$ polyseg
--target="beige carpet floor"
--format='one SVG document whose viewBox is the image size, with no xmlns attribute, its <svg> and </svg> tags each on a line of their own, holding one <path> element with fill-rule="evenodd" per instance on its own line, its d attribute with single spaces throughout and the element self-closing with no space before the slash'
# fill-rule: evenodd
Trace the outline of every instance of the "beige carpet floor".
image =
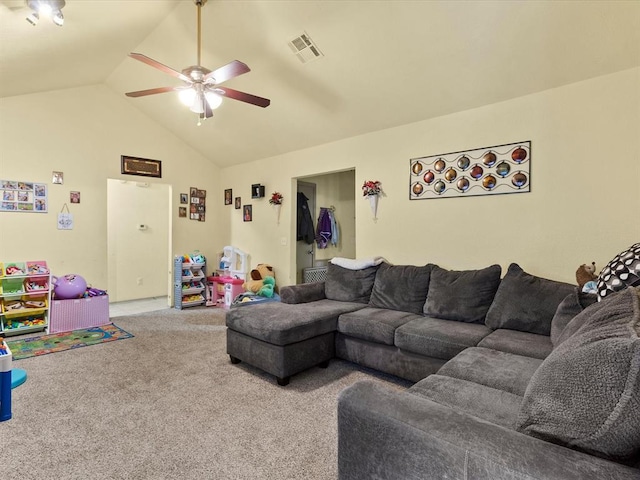
<svg viewBox="0 0 640 480">
<path fill-rule="evenodd" d="M 336 410 L 338 393 L 358 380 L 367 379 L 386 384 L 391 388 L 406 388 L 409 383 L 335 359 L 327 369 L 314 368 L 293 377 L 288 387 L 279 387 L 271 376 L 244 364 L 232 365 L 225 352 L 226 330 L 223 310 L 196 308 L 179 311 L 171 309 L 114 319 L 114 323 L 133 334 L 134 338 L 16 361 L 13 366 L 27 371 L 28 381 L 13 391 L 13 419 L 0 423 L 0 477 L 7 480 L 48 479 L 279 479 L 336 479 L 337 441 Z"/>
</svg>

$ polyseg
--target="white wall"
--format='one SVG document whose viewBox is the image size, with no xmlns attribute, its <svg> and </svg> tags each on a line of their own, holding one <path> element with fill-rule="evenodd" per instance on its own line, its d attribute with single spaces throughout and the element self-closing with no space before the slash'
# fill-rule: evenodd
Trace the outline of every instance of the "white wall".
<svg viewBox="0 0 640 480">
<path fill-rule="evenodd" d="M 172 242 L 175 254 L 183 254 L 198 249 L 208 257 L 214 257 L 224 237 L 215 219 L 219 217 L 220 203 L 213 201 L 219 191 L 219 170 L 205 158 L 174 135 L 134 108 L 127 101 L 104 86 L 83 87 L 0 99 L 0 178 L 49 183 L 49 214 L 0 213 L 0 260 L 19 260 L 42 259 L 48 261 L 54 274 L 78 273 L 95 287 L 107 289 L 107 178 L 139 180 L 170 185 L 173 193 L 172 218 L 173 227 Z M 178 217 L 179 193 L 188 193 L 191 185 L 208 191 L 207 222 L 198 222 Z M 120 174 L 120 156 L 124 155 L 162 160 L 162 178 L 158 179 Z M 56 216 L 66 202 L 75 218 L 75 228 L 71 231 L 61 231 L 56 229 Z M 64 185 L 51 185 L 51 174 L 53 170 L 65 172 Z M 82 204 L 69 204 L 70 190 L 80 191 Z"/>
<path fill-rule="evenodd" d="M 636 220 L 640 205 L 640 160 L 640 67 L 504 102 L 400 127 L 372 133 L 223 170 L 222 181 L 248 191 L 250 183 L 263 182 L 269 191 L 276 189 L 285 194 L 280 226 L 266 214 L 266 200 L 254 207 L 254 222 L 242 224 L 240 215 L 229 214 L 230 241 L 248 251 L 254 259 L 271 258 L 279 273 L 279 285 L 295 283 L 295 250 L 280 244 L 281 235 L 292 239 L 295 229 L 295 178 L 356 168 L 356 253 L 359 258 L 380 254 L 396 264 L 421 264 L 432 262 L 451 269 L 475 269 L 499 262 L 505 271 L 510 262 L 516 262 L 531 273 L 574 283 L 576 266 L 594 260 L 600 268 L 622 249 L 640 240 L 640 223 Z M 409 158 L 516 142 L 532 140 L 531 193 L 414 201 L 409 200 Z M 360 196 L 360 185 L 366 180 L 381 180 L 386 196 L 380 200 L 377 223 L 373 221 L 367 201 Z"/>
</svg>

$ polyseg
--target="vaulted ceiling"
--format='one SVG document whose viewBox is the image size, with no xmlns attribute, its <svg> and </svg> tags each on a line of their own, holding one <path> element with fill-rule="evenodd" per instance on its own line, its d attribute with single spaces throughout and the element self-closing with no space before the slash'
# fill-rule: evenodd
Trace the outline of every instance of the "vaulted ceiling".
<svg viewBox="0 0 640 480">
<path fill-rule="evenodd" d="M 264 109 L 228 99 L 201 127 L 196 126 L 197 116 L 179 103 L 175 92 L 133 99 L 124 96 L 125 92 L 163 86 L 179 86 L 181 81 L 126 56 L 130 52 L 140 52 L 179 71 L 196 63 L 196 8 L 192 0 L 67 0 L 63 28 L 41 20 L 35 28 L 25 21 L 27 10 L 23 0 L 0 0 L 0 98 L 103 83 L 219 166 L 238 164 L 374 131 L 494 103 L 640 65 L 640 1 L 432 1 L 372 0 L 313 1 L 209 0 L 202 10 L 202 64 L 212 70 L 235 59 L 246 62 L 253 71 L 224 83 L 229 87 L 272 99 L 271 107 Z M 324 57 L 304 64 L 291 52 L 287 42 L 305 32 L 314 40 Z"/>
</svg>

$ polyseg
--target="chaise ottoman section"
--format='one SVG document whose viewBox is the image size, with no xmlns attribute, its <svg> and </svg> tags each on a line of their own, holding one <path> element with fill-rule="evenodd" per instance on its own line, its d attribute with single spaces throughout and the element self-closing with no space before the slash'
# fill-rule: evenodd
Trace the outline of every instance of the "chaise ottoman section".
<svg viewBox="0 0 640 480">
<path fill-rule="evenodd" d="M 227 334 L 227 351 L 233 364 L 242 361 L 276 376 L 280 385 L 287 385 L 290 376 L 316 365 L 326 366 L 335 353 L 334 342 L 338 316 L 367 307 L 364 303 L 346 302 L 323 299 L 312 303 L 291 305 L 277 302 L 232 309 L 226 314 Z"/>
</svg>

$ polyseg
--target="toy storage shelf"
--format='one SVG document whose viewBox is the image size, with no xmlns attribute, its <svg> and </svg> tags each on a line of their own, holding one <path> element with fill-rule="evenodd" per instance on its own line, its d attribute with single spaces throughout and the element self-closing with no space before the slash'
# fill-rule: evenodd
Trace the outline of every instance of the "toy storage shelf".
<svg viewBox="0 0 640 480">
<path fill-rule="evenodd" d="M 183 256 L 176 256 L 174 259 L 174 308 L 181 309 L 205 304 L 206 300 L 206 263 L 183 262 Z"/>
<path fill-rule="evenodd" d="M 44 330 L 48 330 L 49 318 L 49 308 L 51 300 L 51 275 L 46 263 L 42 261 L 29 261 L 25 262 L 8 262 L 0 263 L 0 333 L 5 336 L 15 335 Z"/>
</svg>

